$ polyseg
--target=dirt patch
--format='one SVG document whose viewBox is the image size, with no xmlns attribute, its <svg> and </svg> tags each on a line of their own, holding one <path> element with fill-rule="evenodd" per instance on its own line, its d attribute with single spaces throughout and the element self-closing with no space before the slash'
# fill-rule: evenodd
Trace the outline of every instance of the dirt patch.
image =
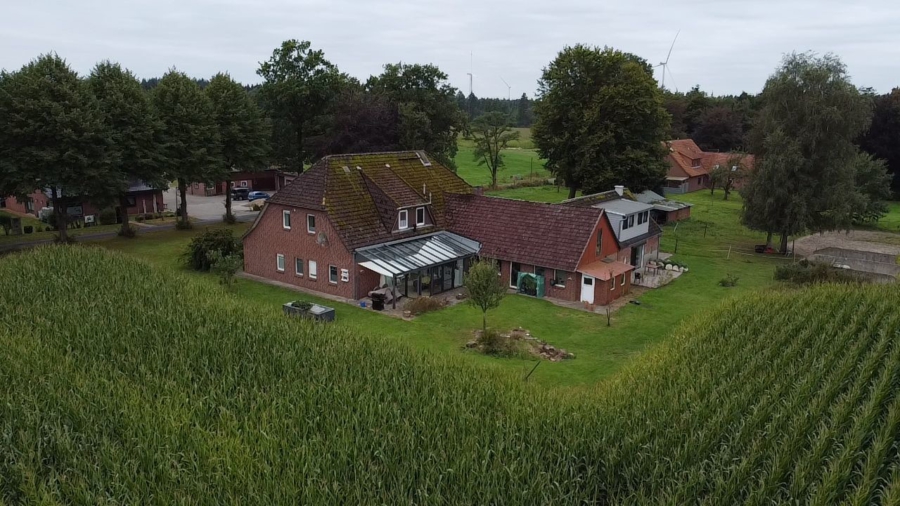
<svg viewBox="0 0 900 506">
<path fill-rule="evenodd" d="M 894 255 L 900 255 L 900 234 L 884 232 L 855 230 L 848 232 L 828 232 L 820 234 L 815 234 L 797 239 L 794 245 L 796 255 L 804 257 L 812 255 L 817 251 L 828 248 L 836 248 Z"/>
<path fill-rule="evenodd" d="M 474 331 L 474 339 L 466 344 L 466 348 L 475 350 L 485 354 L 507 356 L 525 355 L 535 358 L 539 358 L 554 362 L 565 360 L 574 359 L 575 355 L 565 350 L 551 345 L 531 335 L 530 331 L 520 327 L 506 332 L 497 332 L 489 330 L 489 339 L 485 339 L 481 330 Z"/>
</svg>

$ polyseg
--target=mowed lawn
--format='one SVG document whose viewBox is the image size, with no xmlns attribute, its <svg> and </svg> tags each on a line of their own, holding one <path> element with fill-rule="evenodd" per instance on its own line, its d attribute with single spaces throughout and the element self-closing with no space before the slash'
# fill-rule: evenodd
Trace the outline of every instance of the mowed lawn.
<svg viewBox="0 0 900 506">
<path fill-rule="evenodd" d="M 784 261 L 780 258 L 736 254 L 738 246 L 745 248 L 760 240 L 760 235 L 743 229 L 738 222 L 739 200 L 721 203 L 697 193 L 684 198 L 696 202 L 694 220 L 664 228 L 663 249 L 673 252 L 676 232 L 678 237 L 678 259 L 690 267 L 691 271 L 664 288 L 648 291 L 639 298 L 640 305 L 628 305 L 613 314 L 611 326 L 607 326 L 606 316 L 557 306 L 546 301 L 519 295 L 506 296 L 499 308 L 488 313 L 488 324 L 497 329 L 526 328 L 539 338 L 575 353 L 577 359 L 556 363 L 542 362 L 530 379 L 546 386 L 591 385 L 606 378 L 651 346 L 667 338 L 676 326 L 728 298 L 773 285 L 774 266 Z M 457 354 L 489 367 L 501 367 L 520 371 L 524 377 L 537 361 L 486 357 L 463 349 L 481 323 L 479 312 L 463 303 L 407 322 L 352 305 L 339 303 L 258 282 L 240 279 L 233 291 L 233 296 L 250 298 L 270 304 L 276 317 L 281 304 L 299 298 L 337 307 L 338 325 L 355 325 L 360 331 L 384 338 L 386 343 L 403 342 L 427 352 Z M 173 231 L 147 233 L 134 240 L 117 238 L 98 242 L 103 246 L 143 258 L 166 268 L 182 269 L 179 257 L 195 232 Z M 729 273 L 739 278 L 738 287 L 721 288 L 717 282 Z M 196 274 L 210 283 L 216 283 L 215 276 Z M 247 224 L 234 225 L 236 233 L 243 232 Z M 734 253 L 728 259 L 728 245 L 734 246 Z"/>
<path fill-rule="evenodd" d="M 4 244 L 38 242 L 47 240 L 51 240 L 58 235 L 58 232 L 53 230 L 44 230 L 48 225 L 33 217 L 28 216 L 24 217 L 5 211 L 0 211 L 0 216 L 18 217 L 22 219 L 23 230 L 25 226 L 32 226 L 34 231 L 30 234 L 10 235 L 0 232 L 0 245 Z M 68 235 L 74 237 L 87 234 L 113 232 L 119 229 L 121 225 L 99 225 L 95 226 L 68 230 Z"/>
<path fill-rule="evenodd" d="M 539 157 L 536 151 L 521 149 L 508 149 L 503 151 L 505 165 L 498 173 L 498 184 L 507 184 L 517 179 L 540 178 L 548 179 L 553 176 L 544 168 L 543 162 Z M 481 186 L 488 187 L 491 183 L 490 173 L 486 165 L 479 165 L 475 159 L 473 148 L 461 145 L 454 159 L 457 165 L 457 174 L 474 186 Z"/>
</svg>

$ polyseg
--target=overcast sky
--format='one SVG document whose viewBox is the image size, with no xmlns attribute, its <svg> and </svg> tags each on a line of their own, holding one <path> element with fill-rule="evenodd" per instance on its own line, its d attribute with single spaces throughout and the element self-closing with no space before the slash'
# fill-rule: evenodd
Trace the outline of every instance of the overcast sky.
<svg viewBox="0 0 900 506">
<path fill-rule="evenodd" d="M 83 74 L 101 59 L 117 60 L 140 77 L 160 76 L 172 65 L 194 77 L 209 77 L 220 70 L 245 83 L 259 82 L 256 69 L 285 38 L 308 39 L 342 70 L 363 80 L 389 62 L 434 63 L 447 73 L 453 85 L 468 93 L 469 54 L 473 54 L 474 92 L 479 96 L 507 96 L 509 82 L 512 96 L 534 95 L 541 70 L 566 44 L 607 45 L 637 54 L 656 64 L 663 61 L 677 30 L 682 30 L 671 57 L 667 87 L 685 90 L 696 84 L 715 94 L 758 92 L 785 52 L 810 50 L 837 53 L 848 66 L 855 83 L 885 92 L 900 84 L 900 2 L 889 0 L 483 0 L 470 1 L 390 0 L 159 0 L 151 1 L 45 0 L 4 0 L 0 10 L 0 68 L 17 69 L 40 53 L 55 51 Z"/>
</svg>

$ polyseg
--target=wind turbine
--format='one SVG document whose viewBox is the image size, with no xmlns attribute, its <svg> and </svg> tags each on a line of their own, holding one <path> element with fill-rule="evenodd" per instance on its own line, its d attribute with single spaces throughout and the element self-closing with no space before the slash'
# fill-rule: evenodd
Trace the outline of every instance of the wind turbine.
<svg viewBox="0 0 900 506">
<path fill-rule="evenodd" d="M 511 87 L 501 76 L 500 78 L 503 83 L 508 87 L 508 101 L 511 101 Z"/>
<path fill-rule="evenodd" d="M 680 29 L 676 34 L 669 51 L 667 57 L 665 61 L 660 63 L 657 67 L 662 67 L 662 72 L 661 87 L 665 89 L 665 82 L 666 72 L 668 72 L 674 84 L 674 77 L 671 73 L 669 69 L 669 61 L 677 39 L 680 34 Z M 677 84 L 675 84 L 675 90 L 677 93 Z"/>
</svg>

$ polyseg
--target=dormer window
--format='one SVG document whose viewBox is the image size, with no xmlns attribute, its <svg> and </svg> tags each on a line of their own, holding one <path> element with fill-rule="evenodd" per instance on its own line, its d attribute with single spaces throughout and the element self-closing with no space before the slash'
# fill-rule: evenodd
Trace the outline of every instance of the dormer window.
<svg viewBox="0 0 900 506">
<path fill-rule="evenodd" d="M 398 220 L 399 226 L 397 227 L 401 230 L 407 229 L 409 225 L 408 220 L 408 210 L 399 210 L 399 216 Z"/>
<path fill-rule="evenodd" d="M 425 208 L 423 207 L 418 207 L 416 210 L 416 226 L 421 226 L 425 225 Z"/>
<path fill-rule="evenodd" d="M 701 159 L 692 159 L 692 168 L 699 168 L 701 165 Z"/>
</svg>

